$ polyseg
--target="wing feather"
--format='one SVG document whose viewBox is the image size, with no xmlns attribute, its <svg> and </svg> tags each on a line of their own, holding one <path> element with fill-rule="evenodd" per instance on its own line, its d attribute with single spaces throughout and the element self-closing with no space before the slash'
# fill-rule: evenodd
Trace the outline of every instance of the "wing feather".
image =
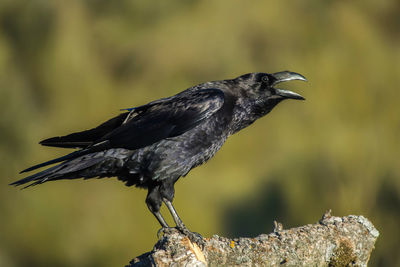
<svg viewBox="0 0 400 267">
<path fill-rule="evenodd" d="M 166 138 L 177 136 L 193 128 L 212 115 L 221 108 L 224 102 L 224 93 L 218 89 L 205 89 L 197 91 L 193 91 L 186 95 L 182 94 L 158 103 L 150 103 L 149 106 L 142 106 L 135 111 L 139 113 L 131 119 L 102 138 L 101 141 L 108 140 L 112 148 L 117 148 L 136 149 L 147 146 Z"/>
<path fill-rule="evenodd" d="M 105 122 L 97 127 L 92 129 L 70 134 L 65 136 L 48 138 L 40 142 L 41 145 L 48 146 L 68 148 L 85 148 L 91 145 L 95 142 L 100 139 L 105 135 L 121 125 L 128 116 L 129 112 L 125 112 Z"/>
<path fill-rule="evenodd" d="M 113 148 L 123 148 L 133 150 L 147 146 L 166 138 L 174 137 L 180 135 L 196 126 L 219 110 L 224 105 L 224 94 L 222 90 L 216 89 L 202 89 L 204 90 L 188 91 L 171 97 L 158 100 L 123 113 L 93 129 L 71 134 L 66 136 L 49 138 L 40 142 L 43 145 L 70 148 L 77 147 L 82 149 L 59 158 L 48 161 L 31 167 L 22 171 L 23 172 L 31 171 L 35 169 L 63 161 L 67 162 L 74 159 L 88 154 Z M 47 175 L 43 171 L 40 175 Z M 36 178 L 35 175 L 28 179 Z"/>
</svg>

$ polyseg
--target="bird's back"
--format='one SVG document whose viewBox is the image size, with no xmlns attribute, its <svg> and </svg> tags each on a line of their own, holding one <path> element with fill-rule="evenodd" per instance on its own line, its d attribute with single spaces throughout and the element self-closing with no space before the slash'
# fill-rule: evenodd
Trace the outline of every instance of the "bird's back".
<svg viewBox="0 0 400 267">
<path fill-rule="evenodd" d="M 121 180 L 127 181 L 128 186 L 134 184 L 141 187 L 147 187 L 147 184 L 153 181 L 171 180 L 175 180 L 182 176 L 184 176 L 192 169 L 204 163 L 214 156 L 224 143 L 231 133 L 229 126 L 232 119 L 233 105 L 230 105 L 231 100 L 225 102 L 224 106 L 217 112 L 209 118 L 194 128 L 178 136 L 164 139 L 149 146 L 134 151 L 131 156 L 126 165 L 130 172 L 127 177 L 120 177 Z"/>
</svg>

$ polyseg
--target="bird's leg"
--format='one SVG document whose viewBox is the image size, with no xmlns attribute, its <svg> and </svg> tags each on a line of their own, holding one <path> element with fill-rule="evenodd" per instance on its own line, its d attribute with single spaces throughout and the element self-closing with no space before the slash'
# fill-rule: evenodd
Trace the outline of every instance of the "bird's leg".
<svg viewBox="0 0 400 267">
<path fill-rule="evenodd" d="M 158 187 L 152 187 L 154 188 L 149 188 L 148 194 L 146 198 L 146 203 L 148 207 L 148 208 L 151 212 L 156 218 L 162 227 L 157 233 L 157 237 L 160 238 L 160 232 L 163 231 L 164 233 L 165 229 L 166 229 L 170 228 L 164 218 L 160 212 L 160 210 L 162 202 L 161 198 L 159 194 Z"/>
<path fill-rule="evenodd" d="M 178 215 L 171 201 L 170 201 L 165 198 L 163 198 L 163 202 L 165 203 L 171 214 L 175 222 L 177 227 L 183 229 L 187 229 L 186 227 Z"/>
<path fill-rule="evenodd" d="M 157 219 L 160 224 L 161 224 L 162 228 L 169 228 L 169 227 L 165 220 L 159 211 L 155 212 L 152 212 Z"/>
<path fill-rule="evenodd" d="M 164 218 L 159 211 L 154 212 L 152 211 L 151 211 L 152 213 L 156 218 L 162 227 L 157 231 L 157 238 L 160 239 L 160 234 L 161 232 L 165 232 L 165 230 L 170 228 L 168 224 L 166 222 Z M 150 207 L 149 209 L 151 210 Z"/>
<path fill-rule="evenodd" d="M 191 232 L 184 224 L 178 215 L 172 203 L 172 202 L 165 198 L 163 198 L 163 202 L 165 203 L 171 214 L 176 224 L 178 230 L 185 235 L 190 239 L 190 241 L 194 242 L 202 247 L 206 246 L 202 236 L 198 233 L 194 232 Z"/>
</svg>

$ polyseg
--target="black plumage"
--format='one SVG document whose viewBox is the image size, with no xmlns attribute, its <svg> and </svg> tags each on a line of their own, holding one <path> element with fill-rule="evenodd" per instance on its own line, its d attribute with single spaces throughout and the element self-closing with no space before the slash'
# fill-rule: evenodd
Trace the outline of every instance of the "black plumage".
<svg viewBox="0 0 400 267">
<path fill-rule="evenodd" d="M 50 138 L 40 142 L 41 145 L 68 148 L 79 148 L 79 150 L 58 158 L 31 167 L 21 172 L 31 171 L 51 164 L 58 163 L 54 166 L 15 182 L 11 185 L 20 185 L 28 183 L 27 187 L 53 180 L 102 177 L 117 177 L 129 186 L 133 185 L 148 189 L 146 203 L 163 227 L 169 227 L 160 213 L 161 204 L 165 203 L 172 215 L 178 227 L 182 230 L 186 229 L 173 207 L 174 185 L 179 178 L 186 175 L 193 168 L 209 160 L 220 148 L 229 136 L 253 123 L 254 121 L 270 112 L 278 103 L 285 99 L 305 99 L 300 95 L 290 91 L 274 88 L 277 83 L 292 80 L 306 80 L 302 75 L 287 71 L 272 74 L 260 73 L 249 73 L 234 79 L 208 82 L 194 86 L 176 95 L 151 102 L 145 105 L 130 109 L 92 129 L 63 136 Z"/>
</svg>

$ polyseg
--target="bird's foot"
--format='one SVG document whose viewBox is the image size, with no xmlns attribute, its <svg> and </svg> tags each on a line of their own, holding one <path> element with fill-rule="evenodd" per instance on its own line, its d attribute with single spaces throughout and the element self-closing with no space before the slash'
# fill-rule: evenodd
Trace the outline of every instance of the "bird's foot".
<svg viewBox="0 0 400 267">
<path fill-rule="evenodd" d="M 204 239 L 200 234 L 196 232 L 191 232 L 185 225 L 181 225 L 176 227 L 181 233 L 187 236 L 192 243 L 196 243 L 198 245 L 203 249 L 205 247 L 206 243 Z"/>
</svg>

